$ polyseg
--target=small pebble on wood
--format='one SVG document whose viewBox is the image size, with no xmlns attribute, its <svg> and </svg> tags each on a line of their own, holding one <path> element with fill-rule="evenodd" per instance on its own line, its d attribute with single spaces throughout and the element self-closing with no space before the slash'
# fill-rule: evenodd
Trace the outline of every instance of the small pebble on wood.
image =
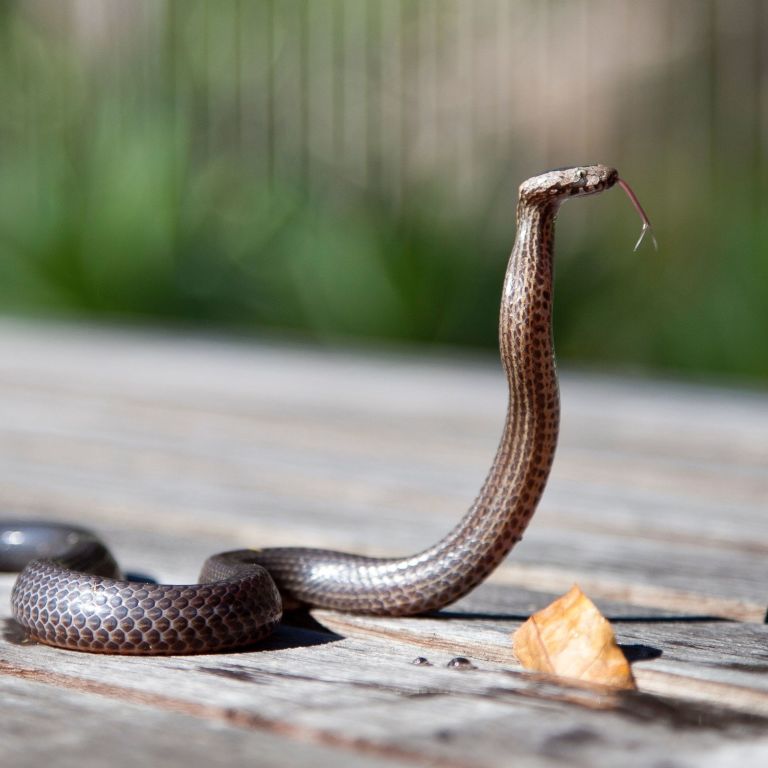
<svg viewBox="0 0 768 768">
<path fill-rule="evenodd" d="M 466 670 L 476 669 L 476 667 L 468 658 L 464 657 L 455 657 L 449 661 L 446 666 L 449 668 L 457 669 Z"/>
</svg>

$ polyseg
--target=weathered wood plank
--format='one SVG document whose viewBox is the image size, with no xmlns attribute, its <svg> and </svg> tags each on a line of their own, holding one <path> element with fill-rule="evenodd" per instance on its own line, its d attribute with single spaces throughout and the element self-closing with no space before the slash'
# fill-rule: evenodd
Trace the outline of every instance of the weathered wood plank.
<svg viewBox="0 0 768 768">
<path fill-rule="evenodd" d="M 37 681 L 32 677 L 4 675 L 2 679 L 2 720 L 0 724 L 4 765 L 15 768 L 40 768 L 49 764 L 61 768 L 91 768 L 142 764 L 170 766 L 206 765 L 212 768 L 253 765 L 275 768 L 286 765 L 314 767 L 318 765 L 378 767 L 401 765 L 403 755 L 394 750 L 390 756 L 370 754 L 357 750 L 283 736 L 266 728 L 241 727 L 234 716 L 215 718 L 203 710 L 174 711 L 158 706 L 149 707 L 138 698 L 134 701 L 128 696 L 111 697 L 100 693 L 78 690 L 78 685 L 60 685 Z"/>
<path fill-rule="evenodd" d="M 302 764 L 313 759 L 367 764 L 507 765 L 512 754 L 519 765 L 647 765 L 677 754 L 688 764 L 715 766 L 768 760 L 768 702 L 765 609 L 768 396 L 751 393 L 570 374 L 563 380 L 563 432 L 553 477 L 529 533 L 491 581 L 442 617 L 388 620 L 314 611 L 315 627 L 285 628 L 257 651 L 191 658 L 122 659 L 63 652 L 21 642 L 5 608 L 12 577 L 0 577 L 0 681 L 15 717 L 5 721 L 9 734 L 37 707 L 50 725 L 28 756 L 31 765 L 56 752 L 82 766 L 97 728 L 90 723 L 102 708 L 107 736 L 126 721 L 147 733 L 139 751 L 150 763 L 181 740 L 176 763 L 188 763 L 196 753 L 214 765 L 229 738 L 235 765 L 256 750 L 266 764 Z M 470 502 L 493 455 L 506 395 L 498 365 L 483 359 L 449 360 L 419 355 L 371 355 L 33 325 L 1 321 L 0 326 L 0 504 L 1 512 L 74 521 L 98 528 L 127 569 L 166 581 L 190 581 L 212 551 L 246 545 L 317 545 L 383 554 L 408 553 L 441 537 Z M 509 635 L 524 617 L 578 580 L 613 621 L 620 641 L 641 658 L 634 665 L 642 693 L 627 697 L 565 686 L 523 674 L 509 651 Z M 470 656 L 478 668 L 464 673 L 444 667 L 451 655 Z M 429 656 L 434 667 L 413 667 L 415 655 Z M 82 713 L 74 732 L 63 710 Z M 7 742 L 21 751 L 25 737 Z"/>
<path fill-rule="evenodd" d="M 302 648 L 301 643 L 318 641 L 318 633 L 282 629 L 267 651 L 162 660 L 98 657 L 35 646 L 5 646 L 0 657 L 0 674 L 40 682 L 86 695 L 199 718 L 201 732 L 223 721 L 230 725 L 358 750 L 365 754 L 392 754 L 404 762 L 434 761 L 455 765 L 506 765 L 511 755 L 534 764 L 554 764 L 568 752 L 571 765 L 629 764 L 642 766 L 662 759 L 673 741 L 691 759 L 731 747 L 744 740 L 768 753 L 768 742 L 755 740 L 765 731 L 767 719 L 714 706 L 704 706 L 649 696 L 614 696 L 603 691 L 564 687 L 511 671 L 493 662 L 476 660 L 478 670 L 458 671 L 443 666 L 455 651 L 429 643 L 402 643 L 396 633 L 387 638 L 347 638 Z M 416 653 L 428 654 L 435 666 L 418 668 L 409 663 Z M 624 758 L 622 752 L 635 743 L 632 756 Z"/>
</svg>

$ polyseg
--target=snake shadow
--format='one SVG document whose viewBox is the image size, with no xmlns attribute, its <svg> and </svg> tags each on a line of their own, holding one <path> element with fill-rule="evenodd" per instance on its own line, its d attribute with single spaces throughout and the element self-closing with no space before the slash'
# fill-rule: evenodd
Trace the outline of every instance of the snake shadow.
<svg viewBox="0 0 768 768">
<path fill-rule="evenodd" d="M 706 614 L 670 614 L 665 616 L 629 615 L 619 615 L 606 617 L 612 624 L 629 623 L 692 623 L 731 622 L 735 620 L 725 617 Z M 475 611 L 441 610 L 422 615 L 423 618 L 451 620 L 474 621 L 524 621 L 530 618 L 530 613 L 492 611 Z"/>
<path fill-rule="evenodd" d="M 248 650 L 284 650 L 292 648 L 303 648 L 328 644 L 344 640 L 343 636 L 329 629 L 314 619 L 305 608 L 285 612 L 280 623 L 270 636 Z"/>
<path fill-rule="evenodd" d="M 2 628 L 0 631 L 3 640 L 9 644 L 21 646 L 33 644 L 35 643 L 28 638 L 24 629 L 15 619 L 9 617 L 2 620 Z"/>
</svg>

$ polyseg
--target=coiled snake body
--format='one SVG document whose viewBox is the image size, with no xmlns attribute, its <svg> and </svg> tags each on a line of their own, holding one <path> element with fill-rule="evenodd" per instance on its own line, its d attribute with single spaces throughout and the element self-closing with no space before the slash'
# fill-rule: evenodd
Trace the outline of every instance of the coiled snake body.
<svg viewBox="0 0 768 768">
<path fill-rule="evenodd" d="M 281 618 L 283 597 L 289 602 L 353 612 L 396 616 L 411 615 L 438 609 L 460 598 L 482 581 L 501 561 L 521 537 L 536 508 L 553 462 L 559 423 L 559 394 L 553 355 L 551 324 L 554 220 L 560 204 L 568 198 L 598 193 L 619 181 L 616 169 L 600 165 L 555 170 L 530 179 L 521 184 L 517 209 L 517 233 L 503 286 L 499 331 L 501 358 L 509 385 L 509 405 L 500 445 L 479 495 L 459 524 L 434 546 L 409 558 L 380 559 L 309 548 L 280 548 L 235 551 L 212 556 L 203 566 L 199 584 L 184 586 L 144 584 L 119 579 L 115 562 L 100 542 L 85 530 L 41 523 L 12 522 L 0 524 L 0 567 L 6 560 L 38 558 L 27 564 L 17 579 L 12 596 L 13 615 L 33 639 L 53 645 L 80 650 L 132 654 L 167 654 L 205 652 L 248 645 L 266 636 Z M 6 569 L 19 569 L 22 562 L 5 563 Z"/>
</svg>

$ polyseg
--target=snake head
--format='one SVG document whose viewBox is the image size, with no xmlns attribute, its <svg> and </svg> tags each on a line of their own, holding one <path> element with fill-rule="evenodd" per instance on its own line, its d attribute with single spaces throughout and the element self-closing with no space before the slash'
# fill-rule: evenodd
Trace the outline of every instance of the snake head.
<svg viewBox="0 0 768 768">
<path fill-rule="evenodd" d="M 522 183 L 519 189 L 520 201 L 536 205 L 552 202 L 559 203 L 571 197 L 594 194 L 610 188 L 619 180 L 617 169 L 601 164 L 559 168 L 528 179 Z"/>
</svg>

